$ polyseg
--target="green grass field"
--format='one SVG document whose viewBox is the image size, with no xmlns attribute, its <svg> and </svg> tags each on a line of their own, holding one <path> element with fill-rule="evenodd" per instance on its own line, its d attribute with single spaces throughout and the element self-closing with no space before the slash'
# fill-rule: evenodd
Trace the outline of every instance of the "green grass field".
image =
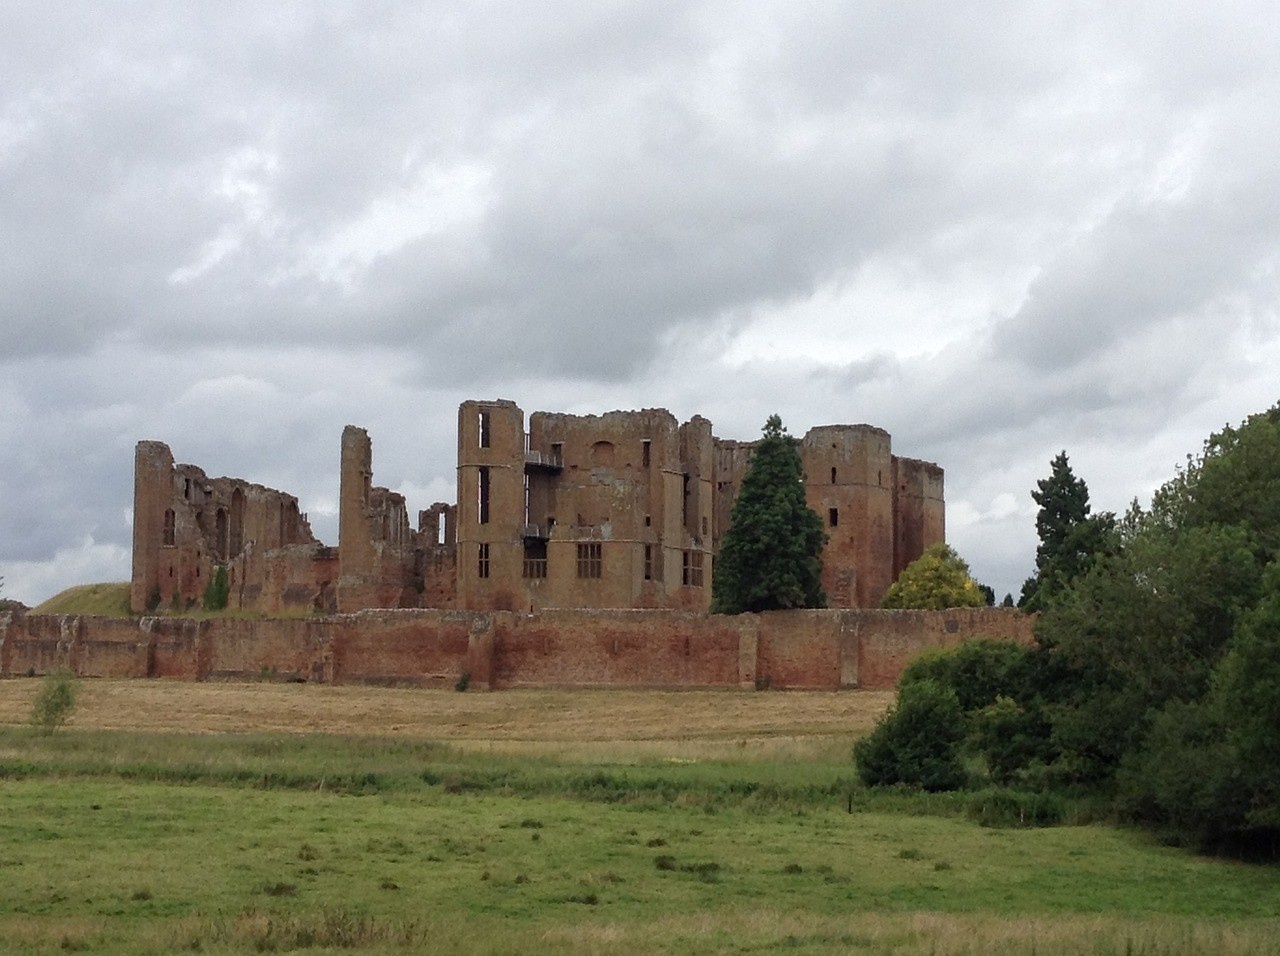
<svg viewBox="0 0 1280 956">
<path fill-rule="evenodd" d="M 117 617 L 130 615 L 130 583 L 102 583 L 73 586 L 51 597 L 33 609 L 34 614 L 73 614 Z"/>
<path fill-rule="evenodd" d="M 158 733 L 137 728 L 100 730 L 92 694 L 72 728 L 41 737 L 0 709 L 0 855 L 0 952 L 193 952 L 734 953 L 1273 953 L 1280 944 L 1280 869 L 1206 859 L 1156 845 L 1140 833 L 1102 825 L 1007 830 L 979 827 L 966 816 L 964 797 L 868 793 L 854 788 L 846 752 L 865 722 L 841 738 L 813 719 L 813 708 L 851 696 L 772 694 L 620 695 L 615 756 L 607 754 L 609 694 L 481 695 L 399 691 L 395 700 L 441 716 L 440 732 L 459 735 L 483 712 L 516 712 L 524 722 L 543 705 L 569 719 L 575 701 L 597 731 L 591 736 L 515 725 L 445 742 L 422 736 L 261 733 Z M 204 693 L 226 710 L 241 692 L 260 709 L 265 692 L 282 707 L 306 700 L 372 708 L 381 692 L 373 689 L 273 688 L 117 682 L 104 690 L 84 686 L 117 708 L 135 686 L 141 699 L 160 689 L 198 710 Z M 753 749 L 724 726 L 681 721 L 674 707 L 768 729 L 780 746 Z M 29 695 L 36 681 L 0 684 L 0 703 Z M 485 735 L 504 745 L 486 753 Z"/>
</svg>

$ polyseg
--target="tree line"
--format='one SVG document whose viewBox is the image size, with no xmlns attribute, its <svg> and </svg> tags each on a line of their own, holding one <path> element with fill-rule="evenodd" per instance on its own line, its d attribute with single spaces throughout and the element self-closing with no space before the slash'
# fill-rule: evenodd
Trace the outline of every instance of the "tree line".
<svg viewBox="0 0 1280 956">
<path fill-rule="evenodd" d="M 1280 853 L 1280 470 L 1280 405 L 1213 434 L 1143 509 L 1135 502 L 1124 515 L 1090 514 L 1086 484 L 1072 474 L 1065 452 L 1053 460 L 1050 474 L 1032 494 L 1038 505 L 1036 571 L 1023 588 L 1020 605 L 1039 614 L 1033 647 L 979 641 L 917 660 L 903 673 L 897 705 L 856 749 L 857 773 L 869 785 L 905 784 L 933 790 L 996 786 L 1020 793 L 1091 798 L 1119 818 L 1150 827 L 1171 841 L 1201 849 L 1272 858 Z"/>
</svg>

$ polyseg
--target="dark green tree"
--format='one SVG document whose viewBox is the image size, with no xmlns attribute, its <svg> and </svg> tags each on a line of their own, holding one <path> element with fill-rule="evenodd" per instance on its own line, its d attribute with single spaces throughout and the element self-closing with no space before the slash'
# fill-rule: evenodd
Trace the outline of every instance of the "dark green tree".
<svg viewBox="0 0 1280 956">
<path fill-rule="evenodd" d="M 1042 611 L 1048 601 L 1091 567 L 1097 555 L 1104 553 L 1111 547 L 1115 523 L 1114 515 L 1106 512 L 1091 516 L 1088 490 L 1084 480 L 1074 477 L 1066 452 L 1062 451 L 1051 461 L 1051 472 L 1048 478 L 1037 481 L 1037 489 L 1031 492 L 1033 499 L 1040 506 L 1036 522 L 1039 541 L 1036 557 L 1036 573 L 1024 583 L 1019 606 L 1028 611 Z"/>
<path fill-rule="evenodd" d="M 229 584 L 227 566 L 218 564 L 214 575 L 207 584 L 203 600 L 203 606 L 205 610 L 214 611 L 224 610 L 227 606 L 229 599 Z"/>
<path fill-rule="evenodd" d="M 825 539 L 822 520 L 806 503 L 798 441 L 787 434 L 778 415 L 770 416 L 757 443 L 732 512 L 731 523 L 714 566 L 712 610 L 731 614 L 781 609 L 825 606 L 826 598 L 821 586 L 821 554 Z"/>
<path fill-rule="evenodd" d="M 881 720 L 871 734 L 855 743 L 854 757 L 858 776 L 867 786 L 909 785 L 932 791 L 959 789 L 965 782 L 965 774 L 961 759 L 961 747 L 965 734 L 964 714 L 954 690 L 935 680 L 927 678 L 901 685 L 897 703 Z"/>
</svg>

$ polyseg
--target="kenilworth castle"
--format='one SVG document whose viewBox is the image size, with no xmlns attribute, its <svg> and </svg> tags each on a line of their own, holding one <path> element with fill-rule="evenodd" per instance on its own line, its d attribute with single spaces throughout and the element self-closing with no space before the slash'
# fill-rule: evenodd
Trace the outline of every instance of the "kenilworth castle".
<svg viewBox="0 0 1280 956">
<path fill-rule="evenodd" d="M 414 529 L 403 496 L 373 484 L 372 444 L 365 430 L 349 425 L 342 434 L 338 548 L 317 542 L 294 496 L 239 479 L 209 477 L 195 465 L 176 464 L 167 444 L 141 441 L 136 450 L 131 603 L 136 612 L 198 604 L 219 564 L 228 567 L 231 606 L 274 613 L 293 608 L 345 612 L 376 608 L 536 611 L 548 608 L 669 608 L 704 611 L 709 607 L 712 571 L 754 444 L 717 438 L 709 421 L 697 415 L 681 425 L 667 410 L 618 411 L 586 416 L 537 412 L 528 417 L 512 401 L 464 401 L 458 413 L 457 500 L 420 509 Z M 827 425 L 810 429 L 800 442 L 808 504 L 822 517 L 828 537 L 823 556 L 823 582 L 831 608 L 874 608 L 902 569 L 932 544 L 944 540 L 943 470 L 935 464 L 892 455 L 887 431 L 867 425 Z"/>
</svg>

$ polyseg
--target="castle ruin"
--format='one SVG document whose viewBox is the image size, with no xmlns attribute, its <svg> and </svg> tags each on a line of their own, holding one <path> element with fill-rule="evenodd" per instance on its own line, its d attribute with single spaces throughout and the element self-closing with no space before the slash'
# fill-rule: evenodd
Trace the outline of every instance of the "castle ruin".
<svg viewBox="0 0 1280 956">
<path fill-rule="evenodd" d="M 535 411 L 528 419 L 512 401 L 465 401 L 458 410 L 457 504 L 437 503 L 419 512 L 413 528 L 404 496 L 373 484 L 372 444 L 365 430 L 347 425 L 342 434 L 338 548 L 317 542 L 295 496 L 237 479 L 213 478 L 194 465 L 176 464 L 167 445 L 140 441 L 136 450 L 131 604 L 135 612 L 197 605 L 218 565 L 227 566 L 231 606 L 274 614 L 294 608 L 346 613 L 378 607 L 533 612 L 549 608 L 658 608 L 705 612 L 710 606 L 712 570 L 755 444 L 716 438 L 710 422 L 697 415 L 682 425 L 664 408 L 579 416 Z M 902 569 L 931 545 L 944 540 L 943 470 L 935 464 L 894 456 L 887 431 L 865 424 L 812 427 L 800 442 L 808 504 L 824 521 L 823 585 L 832 608 L 875 608 Z"/>
</svg>

